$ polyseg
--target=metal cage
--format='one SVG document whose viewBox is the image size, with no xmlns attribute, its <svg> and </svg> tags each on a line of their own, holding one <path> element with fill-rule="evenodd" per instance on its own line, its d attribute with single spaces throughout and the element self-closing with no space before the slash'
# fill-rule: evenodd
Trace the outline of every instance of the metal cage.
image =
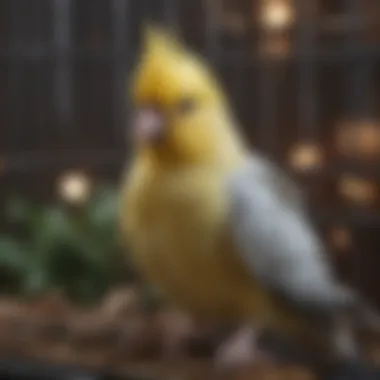
<svg viewBox="0 0 380 380">
<path fill-rule="evenodd" d="M 336 251 L 345 253 L 337 257 L 340 266 L 347 265 L 351 276 L 380 300 L 380 295 L 372 281 L 377 271 L 373 269 L 380 261 L 377 251 L 380 246 L 377 230 L 379 226 L 379 161 L 377 155 L 380 145 L 380 128 L 378 123 L 380 66 L 380 2 L 373 0 L 342 0 L 333 2 L 326 0 L 194 0 L 190 1 L 160 0 L 1 0 L 0 5 L 0 164 L 3 200 L 9 192 L 23 191 L 33 196 L 49 198 L 54 196 L 54 180 L 64 169 L 75 168 L 86 170 L 94 176 L 116 178 L 127 155 L 125 136 L 129 111 L 125 91 L 129 73 L 138 52 L 141 21 L 149 19 L 169 24 L 180 33 L 192 48 L 206 56 L 221 77 L 246 134 L 253 146 L 261 149 L 280 163 L 293 169 L 307 187 Z"/>
</svg>

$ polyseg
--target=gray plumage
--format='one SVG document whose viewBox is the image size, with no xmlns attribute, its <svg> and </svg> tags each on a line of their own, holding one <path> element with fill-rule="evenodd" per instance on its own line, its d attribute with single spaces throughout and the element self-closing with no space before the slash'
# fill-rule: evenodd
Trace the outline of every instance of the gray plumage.
<svg viewBox="0 0 380 380">
<path fill-rule="evenodd" d="M 380 328 L 380 320 L 376 311 L 354 290 L 340 283 L 335 275 L 324 245 L 314 229 L 309 217 L 302 193 L 296 185 L 283 171 L 261 156 L 253 155 L 244 165 L 228 179 L 228 190 L 230 206 L 230 221 L 234 240 L 242 259 L 254 277 L 277 298 L 279 302 L 283 302 L 305 317 L 310 321 L 312 330 L 313 321 L 317 323 L 314 327 L 322 327 L 321 331 L 329 336 L 327 341 L 338 359 L 356 360 L 358 356 L 358 349 L 351 326 L 341 322 L 341 316 L 347 316 L 358 327 L 378 332 Z M 323 348 L 324 355 L 328 352 Z"/>
<path fill-rule="evenodd" d="M 303 311 L 319 314 L 328 314 L 334 310 L 344 307 L 353 302 L 354 294 L 337 282 L 323 245 L 313 228 L 308 218 L 301 191 L 285 173 L 268 161 L 257 155 L 252 157 L 239 171 L 233 174 L 228 183 L 229 188 L 231 212 L 230 218 L 234 236 L 243 260 L 255 276 L 263 285 Z"/>
</svg>

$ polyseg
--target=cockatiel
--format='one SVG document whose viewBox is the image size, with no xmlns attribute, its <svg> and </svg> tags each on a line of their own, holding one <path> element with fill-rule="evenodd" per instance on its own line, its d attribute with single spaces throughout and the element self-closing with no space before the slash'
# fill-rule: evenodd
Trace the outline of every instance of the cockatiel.
<svg viewBox="0 0 380 380">
<path fill-rule="evenodd" d="M 330 332 L 340 315 L 349 315 L 356 320 L 377 323 L 377 318 L 355 292 L 339 283 L 334 276 L 323 245 L 313 229 L 307 215 L 299 189 L 280 169 L 260 155 L 250 151 L 239 134 L 238 127 L 222 89 L 217 80 L 202 60 L 185 48 L 178 40 L 162 29 L 152 27 L 147 30 L 142 54 L 131 82 L 131 98 L 136 112 L 133 124 L 134 154 L 124 183 L 121 224 L 133 261 L 143 274 L 175 303 L 197 317 L 220 323 L 247 323 L 295 338 L 302 344 L 308 345 L 311 341 L 325 353 L 327 349 L 340 357 L 354 355 L 354 348 L 338 339 L 335 345 L 329 340 Z"/>
</svg>

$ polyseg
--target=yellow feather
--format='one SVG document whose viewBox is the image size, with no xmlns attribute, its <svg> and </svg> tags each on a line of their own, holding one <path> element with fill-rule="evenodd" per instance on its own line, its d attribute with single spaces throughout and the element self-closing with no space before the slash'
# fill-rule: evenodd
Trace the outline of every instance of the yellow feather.
<svg viewBox="0 0 380 380">
<path fill-rule="evenodd" d="M 126 179 L 123 190 L 122 227 L 133 261 L 147 279 L 155 284 L 175 303 L 197 316 L 219 321 L 252 319 L 264 324 L 275 325 L 279 319 L 288 328 L 294 328 L 293 316 L 285 310 L 266 292 L 246 269 L 239 259 L 228 229 L 228 199 L 225 189 L 225 182 L 228 175 L 240 165 L 248 153 L 236 131 L 236 125 L 228 107 L 223 93 L 216 80 L 199 58 L 195 57 L 166 34 L 155 29 L 148 29 L 145 36 L 145 45 L 132 82 L 131 97 L 137 108 L 153 102 L 159 104 L 169 123 L 167 136 L 157 144 L 137 147 L 131 170 Z M 172 107 L 183 96 L 189 94 L 197 100 L 199 109 L 193 115 L 182 117 L 175 114 Z"/>
</svg>

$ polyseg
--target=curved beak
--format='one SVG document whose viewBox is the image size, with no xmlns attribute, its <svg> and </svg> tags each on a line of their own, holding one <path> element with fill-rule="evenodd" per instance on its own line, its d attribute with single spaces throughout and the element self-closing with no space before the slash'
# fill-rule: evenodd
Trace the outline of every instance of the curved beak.
<svg viewBox="0 0 380 380">
<path fill-rule="evenodd" d="M 165 121 L 163 115 L 158 111 L 154 109 L 150 108 L 146 108 L 138 110 L 138 111 L 134 117 L 132 124 L 133 130 L 133 134 L 136 139 L 141 142 L 149 143 L 156 142 L 162 139 L 164 134 L 165 126 Z"/>
</svg>

